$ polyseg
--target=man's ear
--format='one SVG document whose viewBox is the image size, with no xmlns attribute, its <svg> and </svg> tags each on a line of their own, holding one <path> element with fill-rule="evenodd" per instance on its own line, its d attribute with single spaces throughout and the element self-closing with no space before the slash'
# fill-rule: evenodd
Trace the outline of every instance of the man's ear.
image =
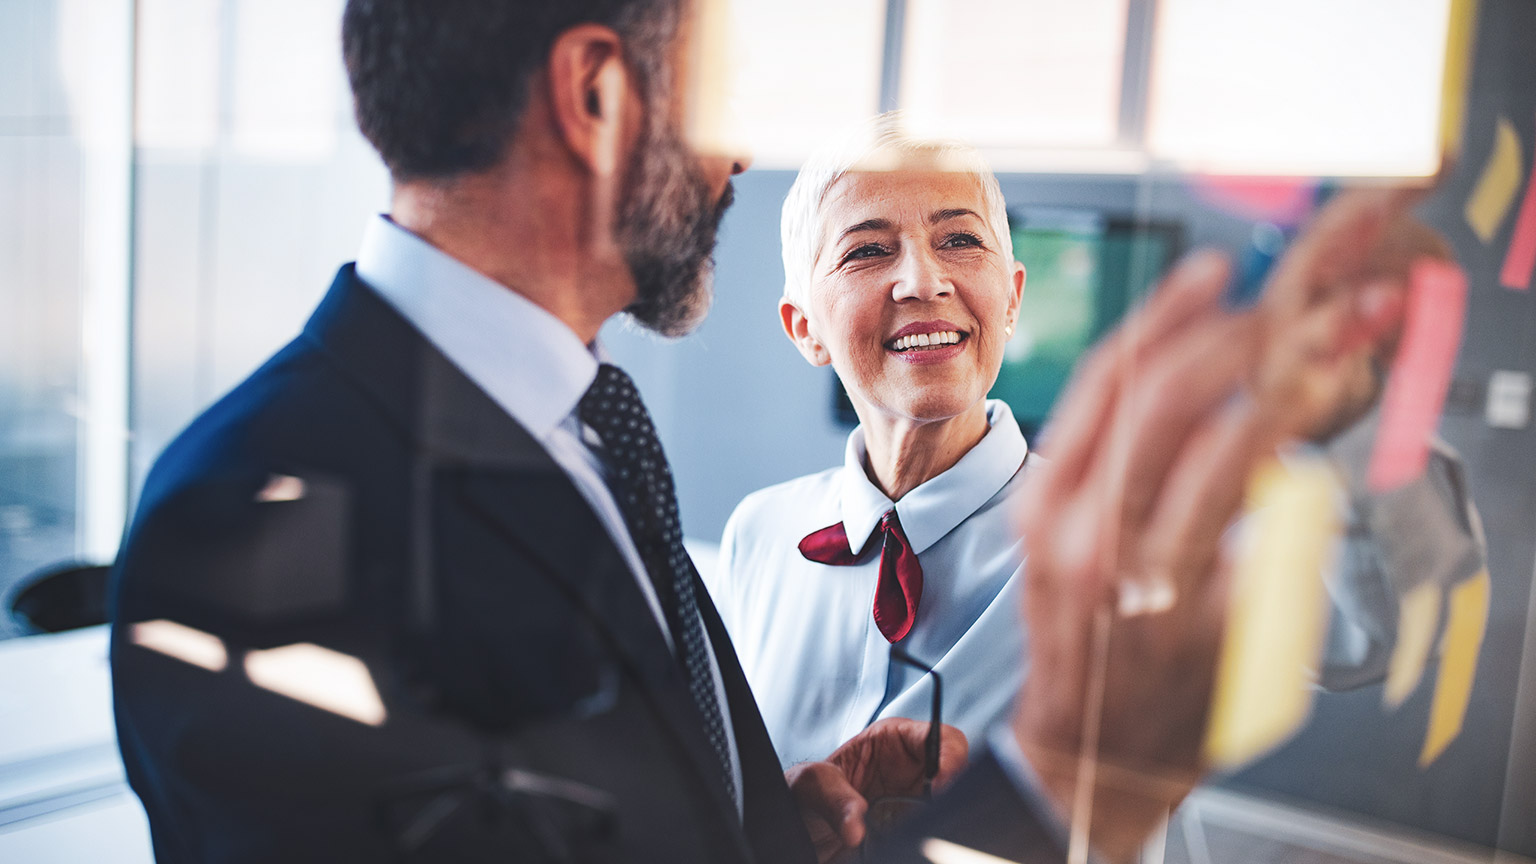
<svg viewBox="0 0 1536 864">
<path fill-rule="evenodd" d="M 824 345 L 810 333 L 810 321 L 801 308 L 786 297 L 781 299 L 779 309 L 781 317 L 781 323 L 786 334 L 803 356 L 814 366 L 825 366 L 831 364 L 831 355 Z"/>
<path fill-rule="evenodd" d="M 625 113 L 636 93 L 633 80 L 623 62 L 622 42 L 615 30 L 598 24 L 581 24 L 561 33 L 552 46 L 546 65 L 551 112 L 560 136 L 575 157 L 597 176 L 611 177 L 620 165 Z"/>
</svg>

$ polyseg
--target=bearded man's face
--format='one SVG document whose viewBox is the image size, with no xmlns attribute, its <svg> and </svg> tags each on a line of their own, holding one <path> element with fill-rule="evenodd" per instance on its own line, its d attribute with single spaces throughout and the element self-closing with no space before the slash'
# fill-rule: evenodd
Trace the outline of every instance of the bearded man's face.
<svg viewBox="0 0 1536 864">
<path fill-rule="evenodd" d="M 646 127 L 635 149 L 620 204 L 616 234 L 635 282 L 636 298 L 625 310 L 640 324 L 669 338 L 685 335 L 703 320 L 712 301 L 713 253 L 720 219 L 733 200 L 733 189 L 728 182 L 720 199 L 714 200 L 697 158 L 674 127 L 665 118 L 654 93 Z"/>
</svg>

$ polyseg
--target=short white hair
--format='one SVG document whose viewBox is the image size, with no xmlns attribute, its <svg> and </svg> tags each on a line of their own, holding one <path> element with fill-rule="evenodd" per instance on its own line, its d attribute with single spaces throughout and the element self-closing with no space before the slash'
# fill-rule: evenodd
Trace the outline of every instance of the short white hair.
<svg viewBox="0 0 1536 864">
<path fill-rule="evenodd" d="M 1014 256 L 1005 203 L 998 180 L 978 150 L 968 144 L 954 140 L 935 140 L 915 138 L 905 131 L 899 110 L 877 115 L 814 152 L 801 169 L 783 204 L 781 223 L 781 248 L 785 277 L 784 297 L 804 309 L 822 235 L 822 205 L 829 190 L 845 175 L 856 170 L 900 170 L 915 161 L 925 161 L 942 170 L 973 175 L 982 189 L 986 218 L 1009 262 Z"/>
</svg>

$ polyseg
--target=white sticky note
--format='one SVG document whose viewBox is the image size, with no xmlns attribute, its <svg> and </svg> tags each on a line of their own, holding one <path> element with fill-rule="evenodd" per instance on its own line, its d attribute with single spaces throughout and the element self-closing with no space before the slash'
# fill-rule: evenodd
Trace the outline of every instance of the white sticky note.
<svg viewBox="0 0 1536 864">
<path fill-rule="evenodd" d="M 1484 417 L 1490 427 L 1498 428 L 1519 429 L 1525 428 L 1529 421 L 1529 406 L 1532 387 L 1532 377 L 1529 373 L 1507 370 L 1496 370 L 1489 379 Z"/>
</svg>

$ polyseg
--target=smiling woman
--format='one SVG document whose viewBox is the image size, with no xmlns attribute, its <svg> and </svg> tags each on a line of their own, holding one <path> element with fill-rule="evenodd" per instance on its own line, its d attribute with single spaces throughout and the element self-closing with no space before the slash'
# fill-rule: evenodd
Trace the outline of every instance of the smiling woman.
<svg viewBox="0 0 1536 864">
<path fill-rule="evenodd" d="M 744 501 L 728 523 L 712 593 L 729 628 L 783 763 L 821 758 L 873 720 L 889 716 L 927 717 L 933 690 L 925 672 L 890 658 L 894 644 L 946 677 L 943 718 L 974 738 L 1006 711 L 1022 671 L 1017 589 L 1023 555 L 1008 503 L 1026 479 L 1029 449 L 1006 403 L 987 400 L 1016 321 L 1026 273 L 1013 258 L 1002 194 L 976 151 L 959 144 L 917 142 L 901 135 L 898 116 L 884 115 L 851 140 L 835 144 L 808 161 L 785 202 L 783 225 L 786 289 L 779 308 L 784 331 L 810 364 L 835 368 L 862 423 L 850 437 L 844 466 L 757 492 Z"/>
<path fill-rule="evenodd" d="M 1004 345 L 1013 328 L 1024 283 L 1024 267 L 1011 259 L 1006 221 L 991 214 L 985 192 L 991 176 L 943 170 L 943 148 L 904 152 L 895 171 L 852 170 L 828 186 L 819 209 L 819 241 L 811 262 L 810 291 L 798 299 L 785 298 L 780 309 L 785 331 L 810 363 L 835 367 L 865 428 L 874 482 L 894 501 L 952 465 L 987 433 L 984 398 L 1000 371 Z"/>
</svg>

